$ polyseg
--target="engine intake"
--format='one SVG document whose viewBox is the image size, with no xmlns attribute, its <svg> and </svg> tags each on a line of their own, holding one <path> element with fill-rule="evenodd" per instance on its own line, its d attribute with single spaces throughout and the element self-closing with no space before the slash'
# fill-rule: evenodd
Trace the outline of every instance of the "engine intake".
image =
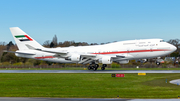
<svg viewBox="0 0 180 101">
<path fill-rule="evenodd" d="M 81 56 L 77 54 L 73 54 L 70 59 L 71 61 L 75 62 L 79 62 L 81 57 L 79 57 Z"/>
<path fill-rule="evenodd" d="M 112 62 L 112 61 L 111 57 L 107 56 L 102 57 L 100 60 L 99 58 L 99 63 L 106 64 L 111 64 Z"/>
</svg>

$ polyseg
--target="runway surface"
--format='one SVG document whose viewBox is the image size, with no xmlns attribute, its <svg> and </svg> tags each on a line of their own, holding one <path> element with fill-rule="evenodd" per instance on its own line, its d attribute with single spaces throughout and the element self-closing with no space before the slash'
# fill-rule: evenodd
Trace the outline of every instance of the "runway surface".
<svg viewBox="0 0 180 101">
<path fill-rule="evenodd" d="M 95 71 L 89 70 L 0 70 L 0 73 L 180 73 L 180 70 L 103 70 L 105 71 L 99 70 Z"/>
<path fill-rule="evenodd" d="M 0 101 L 179 101 L 180 99 L 119 99 L 121 98 L 117 99 L 118 98 L 114 99 L 104 99 L 100 98 L 102 99 L 94 98 L 96 99 L 90 98 L 25 98 L 11 97 L 0 97 Z"/>
</svg>

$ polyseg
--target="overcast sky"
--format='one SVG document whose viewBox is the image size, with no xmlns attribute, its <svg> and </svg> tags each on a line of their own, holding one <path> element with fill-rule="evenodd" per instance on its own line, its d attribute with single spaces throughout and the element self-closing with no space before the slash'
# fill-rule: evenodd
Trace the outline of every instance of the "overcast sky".
<svg viewBox="0 0 180 101">
<path fill-rule="evenodd" d="M 41 44 L 42 44 L 47 40 L 52 40 L 53 36 L 57 34 L 58 42 L 70 41 L 74 40 L 76 42 L 101 43 L 111 42 L 116 41 L 131 40 L 138 39 L 161 38 L 167 41 L 170 39 L 180 38 L 180 0 L 1 0 L 0 3 L 0 42 L 6 41 L 5 42 L 14 41 L 9 29 L 11 27 L 19 27 L 28 34 Z"/>
</svg>

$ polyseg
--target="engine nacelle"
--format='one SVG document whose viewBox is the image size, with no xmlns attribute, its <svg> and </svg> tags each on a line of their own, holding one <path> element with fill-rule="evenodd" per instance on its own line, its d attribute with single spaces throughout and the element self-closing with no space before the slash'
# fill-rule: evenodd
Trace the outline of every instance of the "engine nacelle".
<svg viewBox="0 0 180 101">
<path fill-rule="evenodd" d="M 105 56 L 100 59 L 99 60 L 100 63 L 105 64 L 111 64 L 112 62 L 111 57 L 107 56 Z"/>
<path fill-rule="evenodd" d="M 129 60 L 122 60 L 118 62 L 121 64 L 125 64 L 129 63 Z"/>
<path fill-rule="evenodd" d="M 73 54 L 70 59 L 71 59 L 71 61 L 75 62 L 79 62 L 80 60 L 80 55 L 76 54 Z"/>
</svg>

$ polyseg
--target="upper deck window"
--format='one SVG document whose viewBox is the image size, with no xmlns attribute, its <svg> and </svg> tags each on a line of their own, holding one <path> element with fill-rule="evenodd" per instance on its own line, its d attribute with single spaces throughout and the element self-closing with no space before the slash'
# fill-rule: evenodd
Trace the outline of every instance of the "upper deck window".
<svg viewBox="0 0 180 101">
<path fill-rule="evenodd" d="M 136 43 L 123 43 L 123 45 L 131 45 Z"/>
<path fill-rule="evenodd" d="M 139 42 L 139 44 L 145 44 L 147 42 Z"/>
</svg>

